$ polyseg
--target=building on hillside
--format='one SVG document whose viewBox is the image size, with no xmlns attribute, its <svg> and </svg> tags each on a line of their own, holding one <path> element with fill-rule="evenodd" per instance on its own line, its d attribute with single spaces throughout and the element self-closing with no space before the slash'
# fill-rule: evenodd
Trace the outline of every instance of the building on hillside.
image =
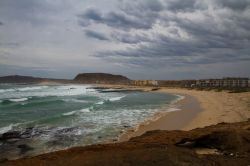
<svg viewBox="0 0 250 166">
<path fill-rule="evenodd" d="M 158 81 L 154 80 L 134 80 L 136 81 L 132 81 L 132 84 L 138 86 L 158 86 Z"/>
</svg>

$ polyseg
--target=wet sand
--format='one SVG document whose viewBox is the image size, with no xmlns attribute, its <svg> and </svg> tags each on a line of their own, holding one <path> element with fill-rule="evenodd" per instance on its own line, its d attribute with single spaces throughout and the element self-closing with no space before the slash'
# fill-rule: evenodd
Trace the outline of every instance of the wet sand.
<svg viewBox="0 0 250 166">
<path fill-rule="evenodd" d="M 178 109 L 180 109 L 179 111 L 175 111 L 166 113 L 156 120 L 154 121 L 147 121 L 139 126 L 138 127 L 137 129 L 131 129 L 126 132 L 122 135 L 120 137 L 119 141 L 126 141 L 133 137 L 139 136 L 143 134 L 148 131 L 155 130 L 180 130 L 182 129 L 193 120 L 195 116 L 201 112 L 202 110 L 198 101 L 195 97 L 187 95 L 182 95 L 186 97 L 185 98 L 175 104 Z"/>
<path fill-rule="evenodd" d="M 139 126 L 138 128 L 129 130 L 120 136 L 120 141 L 126 141 L 133 137 L 139 136 L 148 131 L 155 130 L 182 130 L 186 131 L 194 129 L 213 125 L 224 122 L 227 123 L 232 123 L 246 121 L 250 118 L 250 92 L 240 93 L 229 93 L 226 91 L 219 92 L 213 91 L 205 91 L 191 90 L 179 88 L 162 88 L 156 92 L 175 94 L 177 94 L 185 96 L 185 99 L 179 102 L 178 103 L 178 107 L 182 110 L 165 114 L 155 121 L 147 121 Z M 124 88 L 135 89 L 140 89 L 148 91 L 152 90 L 152 87 L 137 87 L 123 86 Z"/>
</svg>

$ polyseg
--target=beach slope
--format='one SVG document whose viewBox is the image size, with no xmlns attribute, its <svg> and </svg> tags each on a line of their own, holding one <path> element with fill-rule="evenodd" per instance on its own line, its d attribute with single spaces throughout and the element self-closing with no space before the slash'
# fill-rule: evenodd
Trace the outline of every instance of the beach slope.
<svg viewBox="0 0 250 166">
<path fill-rule="evenodd" d="M 34 166 L 32 165 L 41 166 L 45 165 L 48 166 L 64 166 L 69 165 L 80 166 L 96 166 L 139 165 L 148 166 L 169 165 L 173 166 L 188 165 L 196 166 L 201 165 L 229 165 L 233 166 L 250 165 L 250 121 L 231 124 L 222 123 L 214 126 L 188 131 L 150 131 L 141 136 L 133 138 L 127 142 L 103 145 L 97 145 L 86 147 L 73 148 L 68 150 L 41 155 L 36 157 L 21 159 L 14 161 L 2 161 L 1 166 L 24 166 Z"/>
</svg>

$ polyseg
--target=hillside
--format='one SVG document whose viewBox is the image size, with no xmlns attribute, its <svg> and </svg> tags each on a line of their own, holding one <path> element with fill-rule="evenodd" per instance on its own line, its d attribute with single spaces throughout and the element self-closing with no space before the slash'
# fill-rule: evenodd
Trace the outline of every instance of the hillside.
<svg viewBox="0 0 250 166">
<path fill-rule="evenodd" d="M 58 79 L 42 78 L 28 76 L 12 75 L 10 76 L 6 76 L 0 77 L 0 83 L 35 83 L 50 82 L 67 83 L 71 82 L 69 81 L 71 80 Z"/>
<path fill-rule="evenodd" d="M 126 84 L 130 82 L 130 78 L 129 80 L 127 77 L 120 75 L 116 75 L 104 73 L 81 73 L 83 74 L 79 74 L 75 77 L 74 81 L 78 83 L 91 83 L 112 84 Z"/>
</svg>

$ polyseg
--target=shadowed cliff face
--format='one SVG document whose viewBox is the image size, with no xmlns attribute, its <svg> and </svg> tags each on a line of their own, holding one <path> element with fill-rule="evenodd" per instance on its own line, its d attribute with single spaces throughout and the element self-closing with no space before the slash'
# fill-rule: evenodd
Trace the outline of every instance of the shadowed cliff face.
<svg viewBox="0 0 250 166">
<path fill-rule="evenodd" d="M 188 165 L 196 166 L 203 165 L 233 165 L 238 166 L 250 164 L 250 121 L 245 122 L 230 124 L 224 124 L 224 123 L 201 129 L 197 129 L 190 131 L 150 131 L 141 136 L 133 138 L 128 142 L 104 145 L 96 145 L 92 146 L 75 148 L 43 155 L 37 157 L 22 159 L 15 161 L 2 161 L 1 166 L 23 165 L 28 166 L 33 164 L 50 166 L 59 165 L 68 165 L 105 166 L 132 165 L 141 166 L 139 165 L 148 166 L 169 165 L 173 166 Z"/>
<path fill-rule="evenodd" d="M 79 74 L 75 77 L 74 81 L 80 83 L 94 83 L 111 84 L 118 84 L 123 83 L 121 84 L 128 83 L 129 83 L 130 80 L 127 77 L 119 75 L 115 75 L 103 73 L 85 73 L 83 74 Z"/>
</svg>

